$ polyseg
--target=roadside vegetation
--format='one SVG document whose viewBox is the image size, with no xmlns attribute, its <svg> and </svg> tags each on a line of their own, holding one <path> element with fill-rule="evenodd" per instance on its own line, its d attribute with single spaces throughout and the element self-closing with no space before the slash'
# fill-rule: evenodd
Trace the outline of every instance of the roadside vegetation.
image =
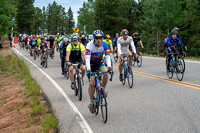
<svg viewBox="0 0 200 133">
<path fill-rule="evenodd" d="M 17 132 L 15 131 L 24 132 L 57 132 L 57 120 L 52 111 L 42 92 L 40 87 L 35 80 L 31 77 L 30 72 L 28 68 L 23 60 L 19 60 L 15 54 L 9 49 L 4 48 L 0 50 L 0 107 L 0 133 L 7 132 Z"/>
</svg>

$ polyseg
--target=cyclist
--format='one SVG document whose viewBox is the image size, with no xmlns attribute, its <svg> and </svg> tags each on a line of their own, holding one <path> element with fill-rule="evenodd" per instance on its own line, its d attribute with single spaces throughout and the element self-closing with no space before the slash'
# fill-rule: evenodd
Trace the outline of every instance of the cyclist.
<svg viewBox="0 0 200 133">
<path fill-rule="evenodd" d="M 167 69 L 170 70 L 170 61 L 172 58 L 174 53 L 174 56 L 177 57 L 177 51 L 175 47 L 177 43 L 178 44 L 183 52 L 181 53 L 185 54 L 185 52 L 181 44 L 181 42 L 179 38 L 177 36 L 178 32 L 177 34 L 177 31 L 173 31 L 171 34 L 171 35 L 167 40 L 167 45 L 166 43 L 167 49 L 167 54 L 168 52 L 167 56 L 169 57 L 167 65 Z M 177 61 L 177 58 L 174 59 L 176 60 L 174 61 Z"/>
<path fill-rule="evenodd" d="M 25 47 L 27 47 L 29 37 L 28 39 L 28 36 L 25 36 L 24 40 L 25 44 Z"/>
<path fill-rule="evenodd" d="M 64 75 L 64 65 L 66 61 L 66 50 L 69 43 L 68 40 L 68 38 L 64 38 L 62 42 L 59 47 L 61 54 L 61 63 L 62 75 Z"/>
<path fill-rule="evenodd" d="M 116 53 L 117 53 L 117 41 L 119 37 L 119 34 L 117 33 L 116 32 L 115 37 L 113 40 L 113 47 L 114 49 L 113 54 Z"/>
<path fill-rule="evenodd" d="M 23 44 L 22 43 L 22 34 L 19 34 L 19 45 Z"/>
<path fill-rule="evenodd" d="M 58 47 L 60 46 L 58 46 L 60 39 L 61 41 L 61 38 L 58 34 L 56 38 L 55 37 L 56 43 L 56 49 L 58 52 Z"/>
<path fill-rule="evenodd" d="M 113 51 L 112 42 L 110 39 L 110 35 L 108 34 L 107 34 L 105 39 L 102 41 L 106 42 L 109 47 L 109 50 Z"/>
<path fill-rule="evenodd" d="M 89 75 L 92 72 L 97 72 L 95 71 L 99 70 L 102 72 L 107 71 L 107 70 L 111 71 L 111 66 L 110 57 L 109 48 L 107 44 L 103 41 L 102 40 L 104 35 L 102 31 L 100 30 L 95 30 L 93 34 L 94 40 L 91 41 L 87 44 L 86 49 L 86 67 Z M 94 113 L 94 101 L 93 99 L 94 93 L 95 79 L 93 74 L 90 81 L 88 90 L 90 98 L 90 103 L 88 106 L 89 110 L 90 108 L 91 113 Z M 106 94 L 105 90 L 108 80 L 108 73 L 104 73 L 103 76 L 103 88 L 105 89 L 102 89 L 103 93 Z M 105 52 L 105 57 L 106 63 L 108 67 L 108 70 L 107 68 L 103 62 L 103 55 Z"/>
<path fill-rule="evenodd" d="M 45 53 L 48 57 L 48 53 L 47 50 L 49 47 L 48 48 L 48 44 L 45 40 L 43 35 L 41 38 L 40 46 L 41 54 L 40 58 L 41 60 L 41 66 L 42 64 L 43 54 Z"/>
<path fill-rule="evenodd" d="M 35 46 L 36 48 L 37 41 L 35 35 L 33 35 L 32 39 L 30 39 L 29 43 L 30 41 L 29 45 L 29 49 L 32 56 L 33 55 L 32 50 Z"/>
<path fill-rule="evenodd" d="M 53 49 L 53 53 L 54 53 L 55 44 L 55 40 L 51 34 L 50 37 L 48 41 L 49 42 L 50 52 L 51 53 Z M 50 58 L 52 55 L 52 54 L 50 54 Z"/>
<path fill-rule="evenodd" d="M 122 76 L 123 62 L 122 57 L 123 59 L 123 54 L 125 54 L 128 58 L 129 56 L 129 67 L 128 65 L 129 69 L 131 64 L 132 64 L 132 54 L 129 49 L 130 44 L 131 45 L 133 53 L 136 54 L 136 58 L 137 57 L 136 50 L 134 45 L 133 38 L 130 36 L 128 36 L 128 30 L 126 29 L 124 29 L 121 31 L 122 37 L 119 37 L 118 40 L 117 44 L 119 57 L 119 67 L 118 67 L 120 75 L 120 81 L 122 81 Z"/>
<path fill-rule="evenodd" d="M 73 73 L 74 67 L 69 65 L 72 63 L 81 62 L 83 63 L 80 67 L 82 75 L 82 85 L 84 85 L 84 81 L 83 80 L 85 73 L 85 48 L 82 44 L 78 42 L 78 38 L 79 38 L 77 34 L 73 34 L 71 37 L 71 45 L 70 43 L 67 47 L 67 51 L 66 49 L 67 52 L 66 61 L 69 66 L 69 75 L 71 83 L 71 88 L 74 89 L 75 87 L 73 79 Z"/>
<path fill-rule="evenodd" d="M 82 35 L 81 42 L 86 48 L 86 40 L 85 35 Z"/>
<path fill-rule="evenodd" d="M 133 32 L 133 40 L 136 50 L 137 54 L 139 51 L 137 43 L 140 42 L 140 44 L 143 50 L 144 48 L 143 43 L 142 42 L 140 38 L 139 39 L 139 35 L 136 31 L 134 34 Z M 135 59 L 136 59 L 136 58 L 135 57 Z"/>
</svg>

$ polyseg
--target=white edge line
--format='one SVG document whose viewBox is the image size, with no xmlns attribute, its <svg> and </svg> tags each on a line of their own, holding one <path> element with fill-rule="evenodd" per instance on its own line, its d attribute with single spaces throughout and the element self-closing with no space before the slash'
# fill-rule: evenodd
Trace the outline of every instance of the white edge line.
<svg viewBox="0 0 200 133">
<path fill-rule="evenodd" d="M 144 58 L 148 58 L 161 60 L 165 60 L 165 58 L 155 57 L 143 56 Z M 185 62 L 194 63 L 200 64 L 200 61 L 192 61 L 185 59 Z"/>
<path fill-rule="evenodd" d="M 14 48 L 10 48 L 13 50 L 14 50 L 21 56 L 28 61 L 39 70 L 52 82 L 60 94 L 64 96 L 64 97 L 67 101 L 70 108 L 74 113 L 74 115 L 81 127 L 84 133 L 93 133 L 93 132 L 89 125 L 82 115 L 79 111 L 77 107 L 75 105 L 65 93 L 62 89 L 57 83 L 55 80 L 54 80 L 40 68 L 27 58 L 23 55 L 17 50 Z"/>
</svg>

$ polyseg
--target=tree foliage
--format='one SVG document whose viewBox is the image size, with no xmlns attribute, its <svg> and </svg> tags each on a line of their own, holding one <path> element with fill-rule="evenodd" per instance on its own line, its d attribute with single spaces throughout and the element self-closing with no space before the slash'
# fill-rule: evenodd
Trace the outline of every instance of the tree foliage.
<svg viewBox="0 0 200 133">
<path fill-rule="evenodd" d="M 178 27 L 181 37 L 182 42 L 187 46 L 188 50 L 188 55 L 196 56 L 200 56 L 200 1 L 198 0 L 181 0 L 177 1 L 171 0 L 114 0 L 88 0 L 88 2 L 84 2 L 78 13 L 78 26 L 83 33 L 85 25 L 85 33 L 90 34 L 96 29 L 101 29 L 106 34 L 111 34 L 112 37 L 114 37 L 115 33 L 119 33 L 123 29 L 128 29 L 131 36 L 135 32 L 139 32 L 139 33 L 146 48 L 146 52 L 150 54 L 154 54 L 161 55 L 164 53 L 164 40 L 168 35 L 168 34 L 174 27 Z M 91 29 L 88 27 L 92 27 Z"/>
</svg>

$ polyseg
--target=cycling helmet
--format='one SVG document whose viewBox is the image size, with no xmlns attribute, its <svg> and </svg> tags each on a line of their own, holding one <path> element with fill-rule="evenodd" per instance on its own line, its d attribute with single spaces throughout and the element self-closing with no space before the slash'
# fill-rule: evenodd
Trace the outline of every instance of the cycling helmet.
<svg viewBox="0 0 200 133">
<path fill-rule="evenodd" d="M 73 34 L 71 37 L 71 41 L 76 40 L 80 39 L 79 38 L 77 34 Z"/>
<path fill-rule="evenodd" d="M 127 29 L 124 29 L 120 32 L 124 35 L 128 35 L 128 33 L 129 33 Z"/>
<path fill-rule="evenodd" d="M 104 35 L 104 33 L 100 30 L 95 30 L 93 33 L 93 37 L 103 37 Z"/>
<path fill-rule="evenodd" d="M 139 35 L 136 31 L 134 34 L 133 32 L 133 36 L 139 36 Z"/>
<path fill-rule="evenodd" d="M 83 39 L 85 36 L 86 35 L 82 35 Z"/>
<path fill-rule="evenodd" d="M 118 32 L 117 34 L 116 32 L 115 36 L 119 36 Z"/>
<path fill-rule="evenodd" d="M 63 41 L 64 43 L 68 42 L 68 38 L 64 38 Z"/>
<path fill-rule="evenodd" d="M 174 30 L 170 33 L 173 35 L 177 35 L 178 34 L 176 30 Z"/>
<path fill-rule="evenodd" d="M 108 34 L 106 34 L 106 38 L 108 38 L 109 40 L 110 36 L 109 34 Z"/>
</svg>

